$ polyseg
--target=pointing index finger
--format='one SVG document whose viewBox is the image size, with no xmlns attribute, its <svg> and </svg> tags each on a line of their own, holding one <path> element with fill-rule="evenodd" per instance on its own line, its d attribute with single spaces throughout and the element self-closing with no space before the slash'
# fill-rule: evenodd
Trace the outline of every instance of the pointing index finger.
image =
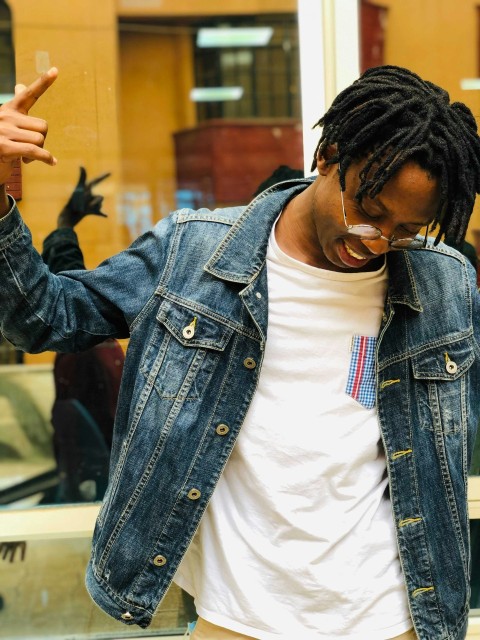
<svg viewBox="0 0 480 640">
<path fill-rule="evenodd" d="M 17 93 L 13 99 L 8 103 L 10 107 L 22 113 L 27 114 L 30 109 L 56 79 L 59 71 L 53 66 L 50 70 L 43 74 L 23 90 Z"/>
</svg>

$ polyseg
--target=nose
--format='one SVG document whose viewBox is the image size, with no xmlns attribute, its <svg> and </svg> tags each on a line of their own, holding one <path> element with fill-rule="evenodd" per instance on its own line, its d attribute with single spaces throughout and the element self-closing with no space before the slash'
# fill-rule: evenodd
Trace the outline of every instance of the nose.
<svg viewBox="0 0 480 640">
<path fill-rule="evenodd" d="M 361 239 L 362 244 L 364 244 L 369 250 L 369 251 L 375 255 L 381 255 L 386 253 L 391 250 L 387 239 L 383 237 L 379 237 L 379 238 L 371 240 L 367 239 Z"/>
</svg>

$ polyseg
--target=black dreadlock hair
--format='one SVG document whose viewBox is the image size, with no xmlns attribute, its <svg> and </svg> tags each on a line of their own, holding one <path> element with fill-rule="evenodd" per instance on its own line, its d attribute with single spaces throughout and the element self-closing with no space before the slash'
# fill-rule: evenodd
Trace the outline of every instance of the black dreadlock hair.
<svg viewBox="0 0 480 640">
<path fill-rule="evenodd" d="M 440 205 L 433 222 L 432 230 L 438 228 L 435 245 L 445 233 L 461 245 L 464 238 L 475 200 L 475 194 L 480 192 L 480 141 L 474 116 L 465 104 L 458 102 L 450 103 L 449 94 L 442 88 L 401 67 L 381 66 L 369 69 L 357 80 L 338 95 L 327 112 L 314 126 L 323 126 L 323 131 L 315 152 L 312 171 L 316 168 L 317 156 L 323 154 L 327 146 L 336 145 L 336 152 L 326 160 L 328 164 L 339 163 L 340 185 L 345 190 L 345 173 L 352 162 L 361 158 L 368 158 L 360 174 L 360 185 L 355 198 L 360 201 L 365 194 L 374 198 L 392 176 L 407 160 L 412 160 L 433 176 L 438 178 L 441 191 Z"/>
</svg>

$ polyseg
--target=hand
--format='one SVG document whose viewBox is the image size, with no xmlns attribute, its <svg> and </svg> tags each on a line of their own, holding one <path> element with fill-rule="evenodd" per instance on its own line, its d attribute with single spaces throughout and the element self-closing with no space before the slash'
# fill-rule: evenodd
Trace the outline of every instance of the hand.
<svg viewBox="0 0 480 640">
<path fill-rule="evenodd" d="M 100 210 L 103 203 L 103 196 L 92 194 L 92 188 L 110 176 L 108 172 L 100 175 L 88 182 L 86 180 L 87 175 L 84 167 L 80 167 L 80 176 L 77 184 L 67 204 L 58 217 L 58 227 L 68 227 L 72 228 L 86 216 L 90 214 L 104 217 L 108 216 Z"/>
<path fill-rule="evenodd" d="M 24 561 L 25 557 L 26 547 L 26 541 L 13 541 L 11 542 L 4 542 L 0 543 L 0 552 L 2 560 L 13 562 L 14 561 L 17 550 L 19 550 L 20 556 L 20 560 Z"/>
<path fill-rule="evenodd" d="M 58 72 L 56 68 L 52 68 L 27 87 L 23 85 L 16 85 L 15 90 L 15 97 L 0 107 L 0 184 L 5 184 L 11 173 L 14 161 L 20 158 L 25 162 L 29 162 L 37 160 L 53 166 L 58 162 L 53 155 L 43 148 L 48 129 L 47 124 L 44 120 L 27 115 L 30 109 L 56 79 Z"/>
</svg>

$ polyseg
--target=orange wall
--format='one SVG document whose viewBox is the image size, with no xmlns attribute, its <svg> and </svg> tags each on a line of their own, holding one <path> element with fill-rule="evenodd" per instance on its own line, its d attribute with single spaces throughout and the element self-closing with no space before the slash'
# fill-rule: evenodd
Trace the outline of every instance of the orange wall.
<svg viewBox="0 0 480 640">
<path fill-rule="evenodd" d="M 190 89 L 193 85 L 193 54 L 190 36 L 186 34 L 165 35 L 121 31 L 120 40 L 120 90 L 119 99 L 120 107 L 121 141 L 123 174 L 120 198 L 125 204 L 130 202 L 133 207 L 151 206 L 153 223 L 175 209 L 175 197 L 176 182 L 173 134 L 177 130 L 195 125 L 194 105 L 188 98 Z M 146 194 L 148 202 L 143 202 L 142 193 Z"/>
<path fill-rule="evenodd" d="M 231 0 L 221 3 L 216 0 L 117 0 L 117 14 L 122 17 L 173 16 L 235 15 L 248 14 L 282 13 L 297 12 L 297 0 Z"/>
<path fill-rule="evenodd" d="M 195 107 L 189 98 L 189 91 L 194 86 L 193 53 L 191 38 L 187 31 L 183 34 L 149 33 L 143 30 L 135 31 L 135 26 L 124 23 L 120 33 L 120 110 L 123 181 L 120 196 L 127 216 L 129 210 L 151 210 L 151 221 L 155 222 L 175 208 L 175 195 L 176 183 L 173 132 L 196 125 Z M 219 15 L 219 4 L 210 0 L 183 1 L 179 0 L 117 0 L 117 11 L 120 18 L 173 17 Z M 228 0 L 221 8 L 222 14 L 246 14 L 288 12 L 296 12 L 296 0 Z M 141 226 L 132 228 L 130 233 L 131 239 L 141 230 Z"/>
<path fill-rule="evenodd" d="M 93 266 L 120 247 L 121 237 L 116 221 L 114 199 L 116 183 L 119 179 L 119 143 L 117 119 L 117 30 L 113 0 L 59 3 L 55 0 L 10 0 L 13 17 L 17 75 L 17 80 L 26 84 L 36 78 L 36 52 L 47 52 L 51 64 L 59 67 L 60 75 L 55 84 L 41 99 L 31 113 L 49 121 L 49 133 L 46 146 L 59 160 L 55 169 L 36 162 L 23 168 L 23 198 L 21 210 L 33 233 L 35 245 L 40 248 L 44 237 L 55 227 L 57 214 L 68 198 L 77 180 L 79 164 L 85 165 L 90 176 L 111 170 L 114 176 L 102 184 L 102 192 L 106 197 L 104 209 L 111 216 L 106 220 L 88 218 L 79 225 L 78 230 L 88 266 Z"/>
</svg>

